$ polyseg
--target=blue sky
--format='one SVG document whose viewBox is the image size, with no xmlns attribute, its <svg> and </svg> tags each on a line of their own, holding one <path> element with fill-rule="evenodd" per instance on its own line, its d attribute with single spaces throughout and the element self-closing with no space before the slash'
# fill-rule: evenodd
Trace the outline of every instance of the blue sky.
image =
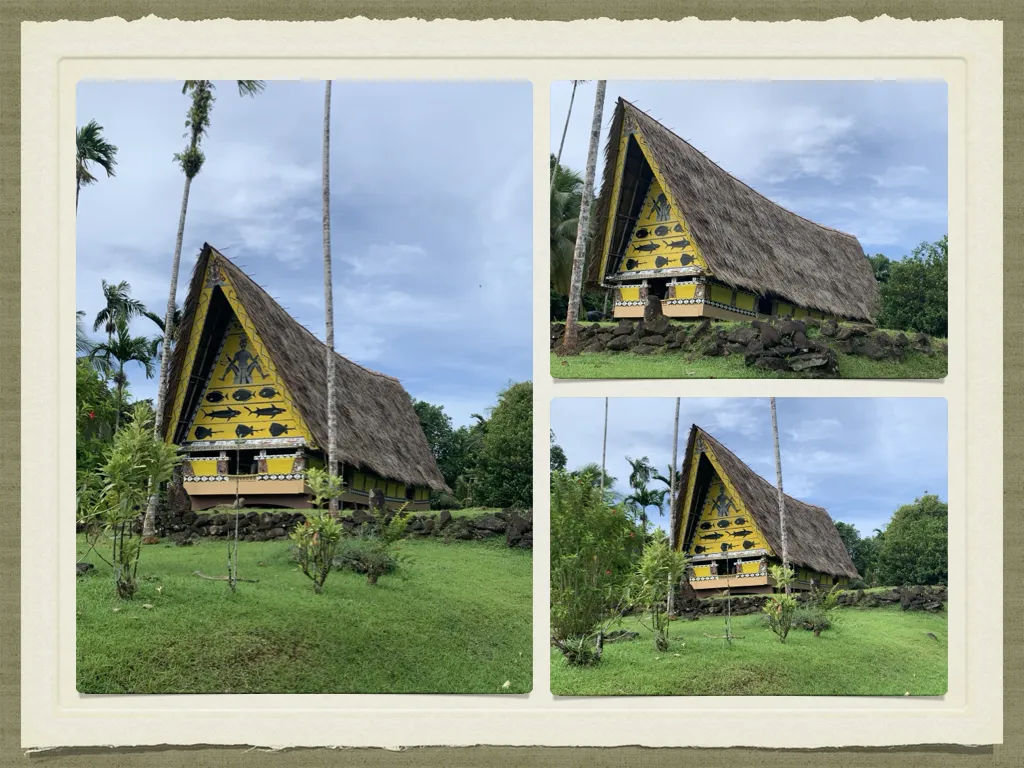
<svg viewBox="0 0 1024 768">
<path fill-rule="evenodd" d="M 532 89 L 529 83 L 334 82 L 332 90 L 331 206 L 336 349 L 347 358 L 400 379 L 412 396 L 442 405 L 458 425 L 495 403 L 496 393 L 510 383 L 531 378 L 532 208 Z M 324 91 L 322 82 L 269 82 L 264 95 L 240 99 L 232 82 L 218 83 L 211 127 L 203 145 L 207 162 L 191 187 L 178 298 L 183 302 L 191 270 L 204 240 L 221 249 L 322 340 L 324 335 L 321 167 Z M 81 83 L 78 88 L 77 125 L 95 118 L 118 149 L 116 175 L 82 189 L 77 232 L 77 306 L 91 322 L 102 305 L 101 281 L 130 281 L 134 296 L 162 316 L 165 308 L 184 178 L 171 156 L 184 147 L 184 118 L 189 103 L 178 82 L 125 82 Z M 128 371 L 134 397 L 155 397 L 156 385 L 137 367 Z M 145 318 L 132 325 L 135 332 L 153 336 L 157 328 Z"/>
<path fill-rule="evenodd" d="M 947 500 L 947 406 L 944 398 L 776 398 L 784 489 L 788 495 L 826 508 L 833 519 L 853 524 L 864 536 L 885 525 L 897 508 L 928 492 Z M 756 471 L 774 484 L 775 470 L 769 399 L 765 398 L 681 399 L 678 462 L 682 465 L 690 424 L 702 427 Z M 612 489 L 628 494 L 629 466 L 625 458 L 647 456 L 663 475 L 671 464 L 674 398 L 610 398 L 606 471 L 618 480 Z M 551 421 L 556 440 L 567 455 L 569 470 L 593 462 L 600 464 L 605 398 L 557 398 L 552 402 Z M 667 514 L 656 522 L 666 528 Z"/>
<path fill-rule="evenodd" d="M 777 203 L 813 221 L 857 236 L 867 254 L 883 253 L 891 258 L 902 258 L 923 241 L 938 241 L 947 231 L 947 88 L 943 81 L 608 81 L 598 171 L 599 186 L 605 136 L 617 98 L 623 97 L 649 113 L 733 175 Z M 563 164 L 584 172 L 597 83 L 589 81 L 579 85 L 562 156 Z M 552 84 L 551 152 L 557 152 L 572 89 L 569 81 Z"/>
</svg>

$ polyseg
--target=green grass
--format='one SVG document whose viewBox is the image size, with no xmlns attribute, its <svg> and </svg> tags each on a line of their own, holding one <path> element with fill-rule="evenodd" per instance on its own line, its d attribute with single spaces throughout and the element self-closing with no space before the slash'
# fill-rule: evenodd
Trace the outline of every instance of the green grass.
<svg viewBox="0 0 1024 768">
<path fill-rule="evenodd" d="M 815 638 L 809 630 L 793 629 L 783 645 L 756 614 L 732 618 L 734 640 L 731 646 L 722 638 L 726 625 L 723 617 L 705 617 L 695 621 L 677 620 L 670 625 L 670 650 L 655 653 L 650 633 L 633 620 L 626 620 L 622 626 L 642 632 L 636 640 L 605 645 L 601 663 L 591 668 L 569 667 L 559 652 L 552 651 L 551 688 L 555 695 L 577 696 L 618 695 L 943 695 L 947 689 L 947 625 L 945 615 L 886 608 L 864 609 L 839 609 L 837 625 Z"/>
<path fill-rule="evenodd" d="M 310 582 L 288 559 L 288 541 L 239 543 L 240 576 L 259 583 L 240 583 L 234 595 L 225 582 L 204 580 L 193 575 L 195 569 L 213 577 L 226 573 L 227 543 L 205 539 L 191 548 L 164 544 L 144 547 L 139 568 L 139 591 L 131 602 L 115 598 L 109 569 L 92 553 L 87 559 L 98 567 L 77 581 L 77 688 L 84 693 L 524 693 L 532 688 L 532 554 L 491 543 L 468 542 L 448 544 L 426 539 L 405 542 L 401 550 L 413 560 L 406 579 L 386 575 L 372 588 L 363 577 L 347 571 L 332 571 L 322 595 L 314 595 Z"/>
<path fill-rule="evenodd" d="M 767 370 L 745 365 L 742 354 L 725 357 L 698 357 L 692 362 L 688 360 L 689 352 L 668 350 L 662 353 L 639 355 L 628 352 L 581 353 L 577 356 L 564 358 L 551 353 L 551 376 L 558 379 L 689 378 L 808 378 L 797 372 Z M 846 354 L 836 350 L 840 377 L 851 379 L 938 379 L 947 376 L 948 357 L 937 352 L 932 358 L 910 349 L 902 362 L 888 360 L 876 361 L 862 356 Z M 712 322 L 711 334 L 720 329 L 727 331 L 750 324 L 736 321 Z M 818 329 L 807 328 L 808 338 L 821 338 Z M 936 348 L 947 340 L 934 337 L 931 342 Z M 880 329 L 890 336 L 898 335 L 899 331 Z M 600 323 L 612 327 L 618 323 Z M 677 323 L 680 328 L 690 327 Z"/>
</svg>

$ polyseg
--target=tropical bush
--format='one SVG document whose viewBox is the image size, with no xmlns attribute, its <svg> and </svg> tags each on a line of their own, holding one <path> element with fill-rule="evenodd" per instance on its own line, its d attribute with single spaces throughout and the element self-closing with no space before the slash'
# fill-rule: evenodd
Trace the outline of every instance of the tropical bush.
<svg viewBox="0 0 1024 768">
<path fill-rule="evenodd" d="M 617 617 L 623 587 L 632 569 L 633 558 L 639 552 L 641 539 L 635 526 L 621 508 L 610 505 L 601 497 L 600 489 L 586 479 L 556 470 L 551 477 L 551 624 L 552 644 L 560 650 L 568 662 L 574 664 L 593 664 L 601 658 L 594 641 L 608 621 Z"/>
<path fill-rule="evenodd" d="M 948 237 L 944 235 L 941 240 L 931 243 L 924 242 L 915 248 L 911 255 L 899 260 L 890 260 L 880 254 L 871 259 L 879 287 L 882 307 L 876 322 L 882 327 L 910 331 L 922 332 L 941 337 L 948 336 Z"/>
<path fill-rule="evenodd" d="M 341 524 L 325 508 L 332 499 L 338 498 L 344 493 L 345 485 L 342 477 L 319 468 L 309 468 L 306 473 L 306 483 L 310 488 L 314 509 L 307 513 L 304 522 L 294 527 L 289 536 L 294 546 L 294 557 L 302 573 L 310 579 L 315 593 L 320 594 L 334 564 L 336 552 L 343 530 Z"/>
<path fill-rule="evenodd" d="M 531 381 L 513 384 L 499 394 L 498 401 L 487 422 L 479 458 L 478 484 L 479 502 L 489 506 L 532 509 L 533 461 L 533 387 Z"/>
<path fill-rule="evenodd" d="M 948 583 L 948 506 L 935 495 L 924 495 L 910 504 L 902 506 L 896 511 L 880 537 L 877 565 L 880 583 L 888 585 L 931 585 Z"/>
<path fill-rule="evenodd" d="M 665 532 L 659 528 L 647 541 L 640 558 L 624 590 L 624 603 L 640 610 L 638 621 L 652 631 L 656 651 L 663 652 L 669 648 L 668 633 L 670 617 L 667 611 L 667 600 L 670 591 L 679 580 L 686 567 L 686 559 L 683 553 L 673 550 Z"/>
<path fill-rule="evenodd" d="M 150 490 L 169 480 L 179 459 L 176 448 L 157 438 L 153 430 L 153 411 L 147 402 L 134 405 L 131 421 L 114 435 L 103 464 L 95 474 L 78 472 L 77 510 L 79 521 L 84 524 L 91 547 L 102 560 L 111 567 L 117 596 L 123 599 L 132 599 L 137 588 L 136 578 L 141 549 L 141 539 L 134 530 L 148 501 Z M 109 547 L 109 560 L 100 549 Z"/>
<path fill-rule="evenodd" d="M 784 643 L 792 626 L 794 615 L 798 605 L 795 597 L 782 591 L 771 595 L 765 603 L 762 609 L 767 618 L 769 628 L 779 637 L 780 641 Z M 777 590 L 783 590 L 793 582 L 795 574 L 793 570 L 779 565 L 773 565 L 769 567 L 770 576 L 774 579 Z"/>
</svg>

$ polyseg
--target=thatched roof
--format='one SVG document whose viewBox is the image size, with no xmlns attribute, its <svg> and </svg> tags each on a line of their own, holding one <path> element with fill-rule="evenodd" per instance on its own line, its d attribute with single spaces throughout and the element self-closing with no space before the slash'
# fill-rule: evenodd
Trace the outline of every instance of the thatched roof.
<svg viewBox="0 0 1024 768">
<path fill-rule="evenodd" d="M 878 307 L 878 289 L 873 271 L 856 237 L 810 221 L 779 206 L 725 171 L 679 136 L 635 106 L 619 98 L 606 143 L 603 179 L 595 213 L 594 255 L 588 269 L 588 282 L 598 283 L 605 277 L 599 274 L 619 152 L 619 137 L 626 114 L 635 120 L 670 193 L 714 277 L 730 285 L 762 295 L 775 295 L 800 306 L 855 319 L 871 319 Z"/>
<path fill-rule="evenodd" d="M 677 496 L 673 503 L 672 517 L 674 526 L 679 527 L 687 511 L 682 509 L 688 485 L 697 438 L 701 437 L 705 445 L 710 448 L 722 469 L 739 496 L 746 511 L 753 519 L 775 553 L 781 556 L 782 544 L 778 505 L 777 487 L 761 477 L 727 448 L 701 428 L 692 425 L 690 432 Z M 788 554 L 790 563 L 807 567 L 822 573 L 858 578 L 858 573 L 826 509 L 784 495 Z M 684 546 L 693 534 L 700 510 L 693 510 L 687 522 L 687 530 L 681 532 Z M 702 485 L 701 473 L 698 469 L 697 488 Z"/>
<path fill-rule="evenodd" d="M 427 486 L 438 491 L 449 491 L 437 466 L 409 396 L 397 379 L 365 368 L 335 353 L 335 376 L 338 461 L 408 485 Z M 181 328 L 172 357 L 168 393 L 176 391 L 208 263 L 212 256 L 217 258 L 289 391 L 294 403 L 319 446 L 323 448 L 328 445 L 327 388 L 325 344 L 293 318 L 244 272 L 208 244 L 204 245 L 194 270 L 183 312 Z M 164 414 L 164 431 L 170 429 L 172 398 L 168 396 Z"/>
</svg>

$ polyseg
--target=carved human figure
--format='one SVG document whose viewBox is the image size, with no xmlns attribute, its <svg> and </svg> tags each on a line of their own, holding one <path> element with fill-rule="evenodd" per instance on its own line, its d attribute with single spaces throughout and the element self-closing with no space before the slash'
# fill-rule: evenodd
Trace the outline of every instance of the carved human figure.
<svg viewBox="0 0 1024 768">
<path fill-rule="evenodd" d="M 241 348 L 229 360 L 224 373 L 221 377 L 221 381 L 225 380 L 229 373 L 234 373 L 233 384 L 253 384 L 253 371 L 258 372 L 262 379 L 268 378 L 260 366 L 259 358 L 247 350 L 247 339 L 242 337 L 239 343 Z"/>
</svg>

